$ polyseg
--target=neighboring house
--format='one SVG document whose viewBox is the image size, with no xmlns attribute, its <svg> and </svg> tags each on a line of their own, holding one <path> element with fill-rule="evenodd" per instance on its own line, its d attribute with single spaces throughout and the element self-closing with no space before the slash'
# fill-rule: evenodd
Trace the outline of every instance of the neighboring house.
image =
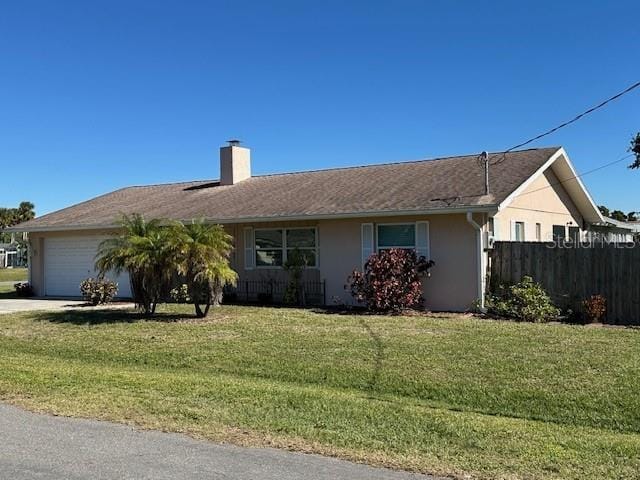
<svg viewBox="0 0 640 480">
<path fill-rule="evenodd" d="M 636 237 L 640 234 L 640 222 L 630 222 L 620 221 L 610 217 L 604 217 L 602 222 L 592 224 L 587 235 L 587 239 L 592 240 L 602 240 L 614 243 L 628 243 L 633 242 Z"/>
<path fill-rule="evenodd" d="M 17 244 L 11 243 L 0 243 L 0 268 L 10 268 L 14 267 L 19 266 L 20 257 L 18 253 Z"/>
<path fill-rule="evenodd" d="M 223 225 L 234 238 L 233 266 L 239 273 L 240 281 L 287 278 L 282 266 L 292 248 L 304 250 L 311 265 L 305 273 L 308 280 L 325 281 L 327 303 L 352 301 L 344 287 L 348 274 L 361 267 L 371 253 L 390 247 L 411 248 L 437 263 L 423 283 L 427 307 L 436 310 L 466 310 L 483 296 L 488 247 L 493 239 L 537 241 L 580 234 L 590 225 L 604 220 L 577 175 L 564 149 L 557 147 L 525 150 L 495 155 L 489 174 L 490 193 L 485 195 L 485 175 L 477 155 L 271 175 L 251 175 L 250 150 L 234 142 L 220 149 L 221 180 L 127 187 L 21 224 L 15 230 L 30 232 L 30 279 L 38 296 L 77 296 L 80 280 L 92 273 L 96 248 L 101 240 L 117 232 L 118 214 L 140 212 L 148 218 L 161 217 L 184 220 L 200 217 Z M 121 295 L 130 294 L 126 275 L 119 278 Z"/>
<path fill-rule="evenodd" d="M 636 236 L 640 235 L 640 221 L 628 221 L 626 222 L 627 226 L 631 227 L 634 234 Z"/>
</svg>

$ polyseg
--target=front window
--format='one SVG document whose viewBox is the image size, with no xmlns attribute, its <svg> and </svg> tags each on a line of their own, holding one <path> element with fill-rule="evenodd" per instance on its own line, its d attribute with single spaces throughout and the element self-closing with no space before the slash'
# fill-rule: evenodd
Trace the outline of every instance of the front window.
<svg viewBox="0 0 640 480">
<path fill-rule="evenodd" d="M 290 229 L 255 229 L 255 246 L 256 266 L 261 267 L 282 267 L 295 251 L 299 252 L 305 260 L 308 267 L 317 267 L 317 253 L 316 228 L 292 228 Z"/>
<path fill-rule="evenodd" d="M 382 224 L 377 226 L 377 249 L 379 250 L 395 248 L 406 249 L 415 249 L 416 245 L 415 224 Z"/>
<path fill-rule="evenodd" d="M 287 258 L 291 258 L 291 255 L 296 251 L 300 254 L 305 261 L 305 264 L 312 267 L 317 265 L 316 256 L 316 232 L 314 228 L 298 228 L 294 229 L 286 229 L 286 254 Z"/>
<path fill-rule="evenodd" d="M 269 230 L 255 230 L 255 237 L 256 266 L 282 266 L 284 257 L 283 252 L 283 229 L 271 229 Z"/>
</svg>

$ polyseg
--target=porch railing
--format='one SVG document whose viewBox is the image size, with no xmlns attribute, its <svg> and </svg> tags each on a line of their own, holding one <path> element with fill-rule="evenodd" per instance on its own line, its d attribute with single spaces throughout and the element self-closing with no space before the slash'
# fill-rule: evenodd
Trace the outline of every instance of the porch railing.
<svg viewBox="0 0 640 480">
<path fill-rule="evenodd" d="M 285 304 L 285 296 L 289 283 L 288 281 L 266 280 L 240 280 L 235 287 L 225 287 L 224 292 L 224 302 L 233 303 L 281 304 Z M 326 304 L 326 282 L 324 281 L 305 281 L 300 283 L 298 298 L 293 304 L 304 306 L 317 306 Z"/>
</svg>

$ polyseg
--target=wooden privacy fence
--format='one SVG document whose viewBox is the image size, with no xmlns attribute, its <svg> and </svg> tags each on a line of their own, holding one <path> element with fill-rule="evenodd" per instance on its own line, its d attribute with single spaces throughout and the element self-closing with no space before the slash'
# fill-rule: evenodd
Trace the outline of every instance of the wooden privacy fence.
<svg viewBox="0 0 640 480">
<path fill-rule="evenodd" d="M 582 244 L 557 244 L 525 242 L 496 242 L 490 254 L 490 275 L 489 288 L 492 293 L 497 293 L 499 285 L 517 283 L 525 276 L 530 276 L 542 285 L 558 307 L 578 311 L 582 310 L 581 302 L 592 295 L 599 294 L 605 297 L 607 302 L 606 322 L 614 324 L 640 324 L 640 244 L 610 244 L 604 243 Z"/>
</svg>

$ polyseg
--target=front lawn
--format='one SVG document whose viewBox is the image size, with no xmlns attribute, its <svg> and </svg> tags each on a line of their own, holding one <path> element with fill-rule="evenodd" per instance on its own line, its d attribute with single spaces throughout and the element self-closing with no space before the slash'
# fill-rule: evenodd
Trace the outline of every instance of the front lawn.
<svg viewBox="0 0 640 480">
<path fill-rule="evenodd" d="M 28 277 L 28 270 L 25 268 L 2 268 L 0 271 L 0 282 L 20 282 L 27 281 Z"/>
<path fill-rule="evenodd" d="M 5 284 L 0 284 L 0 300 L 4 299 L 8 299 L 17 298 L 17 297 L 14 286 L 10 283 L 11 284 L 3 283 Z"/>
<path fill-rule="evenodd" d="M 426 472 L 492 478 L 640 478 L 640 330 L 508 323 L 455 316 L 380 317 L 324 314 L 292 309 L 222 307 L 206 321 L 180 321 L 192 310 L 188 306 L 164 307 L 160 321 L 140 321 L 133 313 L 120 311 L 35 313 L 0 316 L 0 398 L 18 405 L 59 414 L 108 419 L 246 445 L 267 445 L 339 456 L 373 464 Z"/>
</svg>

